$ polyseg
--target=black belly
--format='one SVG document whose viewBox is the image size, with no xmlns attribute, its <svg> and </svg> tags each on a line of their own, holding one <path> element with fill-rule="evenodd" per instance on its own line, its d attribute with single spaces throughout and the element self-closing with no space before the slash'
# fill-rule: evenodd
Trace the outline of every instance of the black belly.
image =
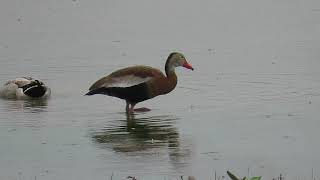
<svg viewBox="0 0 320 180">
<path fill-rule="evenodd" d="M 137 103 L 151 98 L 149 94 L 148 87 L 146 83 L 142 83 L 137 85 L 129 87 L 111 87 L 107 88 L 103 87 L 95 90 L 90 91 L 87 95 L 99 94 L 103 94 L 120 98 L 128 101 L 132 103 Z"/>
</svg>

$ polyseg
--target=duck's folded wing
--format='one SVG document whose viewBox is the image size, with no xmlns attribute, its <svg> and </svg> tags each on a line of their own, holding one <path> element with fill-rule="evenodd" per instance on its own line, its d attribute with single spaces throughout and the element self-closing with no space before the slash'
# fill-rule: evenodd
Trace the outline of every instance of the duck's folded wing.
<svg viewBox="0 0 320 180">
<path fill-rule="evenodd" d="M 150 81 L 153 78 L 151 77 L 140 77 L 132 75 L 125 75 L 127 76 L 117 77 L 112 79 L 112 81 L 106 82 L 101 86 L 107 88 L 112 87 L 119 87 L 124 88 L 133 86 Z"/>
<path fill-rule="evenodd" d="M 154 68 L 146 66 L 135 66 L 133 67 L 125 68 L 114 72 L 107 76 L 102 78 L 96 82 L 91 86 L 89 90 L 92 90 L 104 87 L 104 88 L 117 87 L 122 87 L 122 88 L 134 86 L 143 83 L 150 81 L 155 78 L 164 77 L 163 73 L 160 71 Z"/>
</svg>

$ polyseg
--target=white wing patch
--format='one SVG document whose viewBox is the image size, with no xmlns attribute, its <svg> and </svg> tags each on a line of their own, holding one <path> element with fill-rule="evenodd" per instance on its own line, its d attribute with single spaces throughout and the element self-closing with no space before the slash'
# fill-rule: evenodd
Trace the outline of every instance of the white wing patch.
<svg viewBox="0 0 320 180">
<path fill-rule="evenodd" d="M 109 87 L 122 87 L 122 88 L 134 86 L 148 81 L 152 79 L 152 77 L 146 77 L 144 78 L 132 75 L 127 75 L 127 76 L 112 78 L 112 81 L 110 82 L 105 83 L 101 86 L 108 88 Z"/>
</svg>

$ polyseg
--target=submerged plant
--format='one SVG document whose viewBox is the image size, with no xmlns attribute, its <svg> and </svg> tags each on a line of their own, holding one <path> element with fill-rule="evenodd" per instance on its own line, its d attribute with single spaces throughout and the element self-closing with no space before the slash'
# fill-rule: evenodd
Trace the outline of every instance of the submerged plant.
<svg viewBox="0 0 320 180">
<path fill-rule="evenodd" d="M 261 180 L 261 176 L 256 177 L 252 177 L 248 178 L 247 177 L 239 178 L 233 174 L 229 171 L 227 171 L 228 176 L 233 180 Z"/>
</svg>

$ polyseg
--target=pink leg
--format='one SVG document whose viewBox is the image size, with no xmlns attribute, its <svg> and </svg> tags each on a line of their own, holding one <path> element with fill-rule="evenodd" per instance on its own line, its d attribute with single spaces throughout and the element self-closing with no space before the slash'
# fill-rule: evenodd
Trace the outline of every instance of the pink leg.
<svg viewBox="0 0 320 180">
<path fill-rule="evenodd" d="M 132 104 L 130 108 L 129 106 L 130 104 L 127 100 L 126 102 L 126 112 L 129 113 L 133 113 Z"/>
<path fill-rule="evenodd" d="M 142 108 L 138 108 L 134 109 L 134 106 L 137 104 L 132 104 L 128 102 L 126 102 L 126 111 L 127 113 L 140 112 L 147 112 L 151 110 L 151 109 L 143 107 Z M 131 107 L 128 106 L 131 105 Z"/>
<path fill-rule="evenodd" d="M 131 104 L 131 110 L 134 112 L 147 112 L 151 110 L 151 109 L 145 107 L 139 108 L 135 108 L 134 110 L 134 106 L 137 104 Z"/>
</svg>

